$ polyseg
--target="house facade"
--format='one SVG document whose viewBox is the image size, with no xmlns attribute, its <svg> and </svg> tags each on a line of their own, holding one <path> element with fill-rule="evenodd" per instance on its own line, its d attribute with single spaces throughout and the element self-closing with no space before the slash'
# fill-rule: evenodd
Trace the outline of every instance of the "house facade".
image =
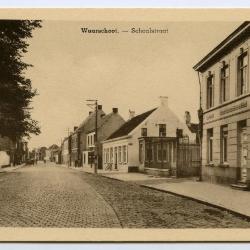
<svg viewBox="0 0 250 250">
<path fill-rule="evenodd" d="M 160 106 L 156 108 L 136 116 L 133 116 L 106 140 L 103 143 L 103 161 L 104 169 L 112 168 L 114 170 L 118 170 L 124 172 L 138 171 L 145 172 L 149 168 L 158 168 L 154 163 L 151 167 L 146 165 L 148 160 L 152 161 L 154 153 L 152 153 L 152 147 L 148 148 L 148 141 L 155 142 L 159 139 L 160 146 L 159 150 L 161 157 L 159 154 L 159 165 L 168 168 L 167 164 L 165 162 L 165 151 L 161 143 L 164 143 L 172 138 L 176 138 L 176 130 L 181 129 L 184 135 L 188 137 L 190 141 L 195 141 L 195 135 L 187 128 L 186 124 L 182 123 L 174 113 L 168 107 L 168 97 L 160 97 Z M 175 166 L 173 148 L 169 148 L 170 155 L 171 153 L 170 167 L 174 168 Z"/>
<path fill-rule="evenodd" d="M 240 183 L 243 185 L 249 185 L 250 179 L 250 87 L 249 82 L 250 78 L 249 71 L 250 26 L 250 22 L 245 22 L 226 38 L 213 50 L 193 67 L 198 72 L 201 84 L 201 105 L 203 113 L 202 162 L 202 179 L 208 181 L 215 183 L 235 184 Z"/>
<path fill-rule="evenodd" d="M 14 160 L 14 155 L 15 145 L 13 141 L 10 138 L 3 136 L 0 135 L 0 167 L 2 166 L 6 166 L 11 164 Z"/>
<path fill-rule="evenodd" d="M 110 113 L 106 115 L 102 115 L 97 127 L 97 142 L 95 141 L 96 139 L 95 130 L 95 126 L 85 128 L 85 138 L 83 138 L 82 145 L 82 151 L 83 167 L 93 167 L 95 163 L 96 157 L 97 154 L 98 160 L 98 168 L 101 169 L 103 168 L 102 161 L 103 154 L 102 153 L 103 149 L 102 148 L 102 144 L 101 142 L 106 139 L 115 131 L 125 123 L 125 121 L 118 112 L 118 108 L 113 108 L 111 113 Z"/>
<path fill-rule="evenodd" d="M 69 137 L 65 137 L 62 142 L 61 147 L 61 163 L 65 165 L 69 165 Z"/>
<path fill-rule="evenodd" d="M 74 129 L 74 132 L 70 135 L 69 140 L 70 145 L 69 148 L 69 164 L 70 166 L 81 167 L 83 166 L 83 151 L 87 151 L 87 134 L 92 130 L 95 128 L 96 112 L 95 112 L 90 111 L 88 117 L 77 127 L 79 128 Z M 102 109 L 102 105 L 98 105 L 97 112 L 97 124 L 101 124 L 100 123 L 102 119 L 106 114 L 105 113 Z"/>
</svg>

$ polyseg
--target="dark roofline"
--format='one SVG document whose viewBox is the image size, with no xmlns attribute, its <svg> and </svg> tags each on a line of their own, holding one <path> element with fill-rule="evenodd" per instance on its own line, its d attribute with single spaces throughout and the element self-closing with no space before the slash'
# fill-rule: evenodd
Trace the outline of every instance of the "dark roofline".
<svg viewBox="0 0 250 250">
<path fill-rule="evenodd" d="M 126 122 L 119 128 L 106 139 L 109 140 L 122 137 L 127 135 L 137 127 L 148 117 L 158 108 L 155 108 L 148 111 L 138 115 L 134 117 Z"/>
<path fill-rule="evenodd" d="M 229 35 L 211 51 L 196 64 L 193 68 L 195 70 L 201 72 L 205 70 L 212 63 L 223 55 L 224 55 L 225 51 L 229 50 L 241 41 L 250 36 L 250 23 L 249 21 L 245 21 L 235 30 Z"/>
</svg>

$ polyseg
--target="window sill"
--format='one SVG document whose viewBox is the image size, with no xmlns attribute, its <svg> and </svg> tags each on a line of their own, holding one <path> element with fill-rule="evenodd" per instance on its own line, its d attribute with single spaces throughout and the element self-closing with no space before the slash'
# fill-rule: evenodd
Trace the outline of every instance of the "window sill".
<svg viewBox="0 0 250 250">
<path fill-rule="evenodd" d="M 209 163 L 204 166 L 210 167 L 214 167 L 214 163 Z"/>
<path fill-rule="evenodd" d="M 227 163 L 222 163 L 218 165 L 219 167 L 224 168 L 228 168 L 229 166 L 229 164 Z"/>
</svg>

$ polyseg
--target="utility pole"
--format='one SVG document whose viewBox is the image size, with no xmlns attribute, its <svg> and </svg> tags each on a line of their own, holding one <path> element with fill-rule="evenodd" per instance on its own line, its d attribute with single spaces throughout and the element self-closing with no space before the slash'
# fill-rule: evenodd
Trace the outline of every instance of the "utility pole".
<svg viewBox="0 0 250 250">
<path fill-rule="evenodd" d="M 95 112 L 95 137 L 94 135 L 95 143 L 95 150 L 94 154 L 95 158 L 94 171 L 95 174 L 97 174 L 98 164 L 98 140 L 97 142 L 98 137 L 97 135 L 98 131 L 97 126 L 98 128 L 98 100 L 94 100 L 90 99 L 85 101 L 89 102 L 93 102 L 86 105 L 93 109 L 93 105 L 94 106 Z"/>
</svg>

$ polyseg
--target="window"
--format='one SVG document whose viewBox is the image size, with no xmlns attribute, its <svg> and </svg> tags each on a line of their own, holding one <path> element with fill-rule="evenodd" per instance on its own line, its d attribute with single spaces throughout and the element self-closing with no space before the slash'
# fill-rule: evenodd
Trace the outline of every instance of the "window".
<svg viewBox="0 0 250 250">
<path fill-rule="evenodd" d="M 166 144 L 162 144 L 161 146 L 160 142 L 158 145 L 157 143 L 157 160 L 160 161 L 167 161 L 167 146 Z"/>
<path fill-rule="evenodd" d="M 207 149 L 208 155 L 208 163 L 211 163 L 213 160 L 213 129 L 208 129 L 207 132 L 207 147 L 208 151 Z"/>
<path fill-rule="evenodd" d="M 238 96 L 246 93 L 247 91 L 247 80 L 248 62 L 248 57 L 246 52 L 245 51 L 238 59 L 238 92 Z"/>
<path fill-rule="evenodd" d="M 122 157 L 121 152 L 121 146 L 119 146 L 118 149 L 118 161 L 120 164 L 122 160 L 121 157 Z"/>
<path fill-rule="evenodd" d="M 210 75 L 207 79 L 207 108 L 209 108 L 213 107 L 214 103 L 214 79 L 213 75 Z"/>
<path fill-rule="evenodd" d="M 109 160 L 109 148 L 107 148 L 107 163 L 111 162 Z"/>
<path fill-rule="evenodd" d="M 226 126 L 222 126 L 221 129 L 221 163 L 223 163 L 227 162 L 228 150 L 228 127 Z"/>
<path fill-rule="evenodd" d="M 113 148 L 110 148 L 110 163 L 113 163 Z"/>
<path fill-rule="evenodd" d="M 162 137 L 166 137 L 166 124 L 159 124 L 159 136 Z"/>
<path fill-rule="evenodd" d="M 145 146 L 146 146 L 146 161 L 152 161 L 153 159 L 153 151 L 151 146 L 152 145 L 147 143 Z"/>
<path fill-rule="evenodd" d="M 226 65 L 221 69 L 221 73 L 220 77 L 221 75 L 220 84 L 220 102 L 222 103 L 228 100 L 229 98 L 229 67 L 230 66 Z"/>
<path fill-rule="evenodd" d="M 139 162 L 142 163 L 143 163 L 144 159 L 143 150 L 143 145 L 142 141 L 139 145 Z"/>
<path fill-rule="evenodd" d="M 123 146 L 123 162 L 126 163 L 127 161 L 127 147 L 125 146 Z"/>
<path fill-rule="evenodd" d="M 147 135 L 147 128 L 141 128 L 141 135 L 142 137 L 146 137 Z"/>
</svg>

